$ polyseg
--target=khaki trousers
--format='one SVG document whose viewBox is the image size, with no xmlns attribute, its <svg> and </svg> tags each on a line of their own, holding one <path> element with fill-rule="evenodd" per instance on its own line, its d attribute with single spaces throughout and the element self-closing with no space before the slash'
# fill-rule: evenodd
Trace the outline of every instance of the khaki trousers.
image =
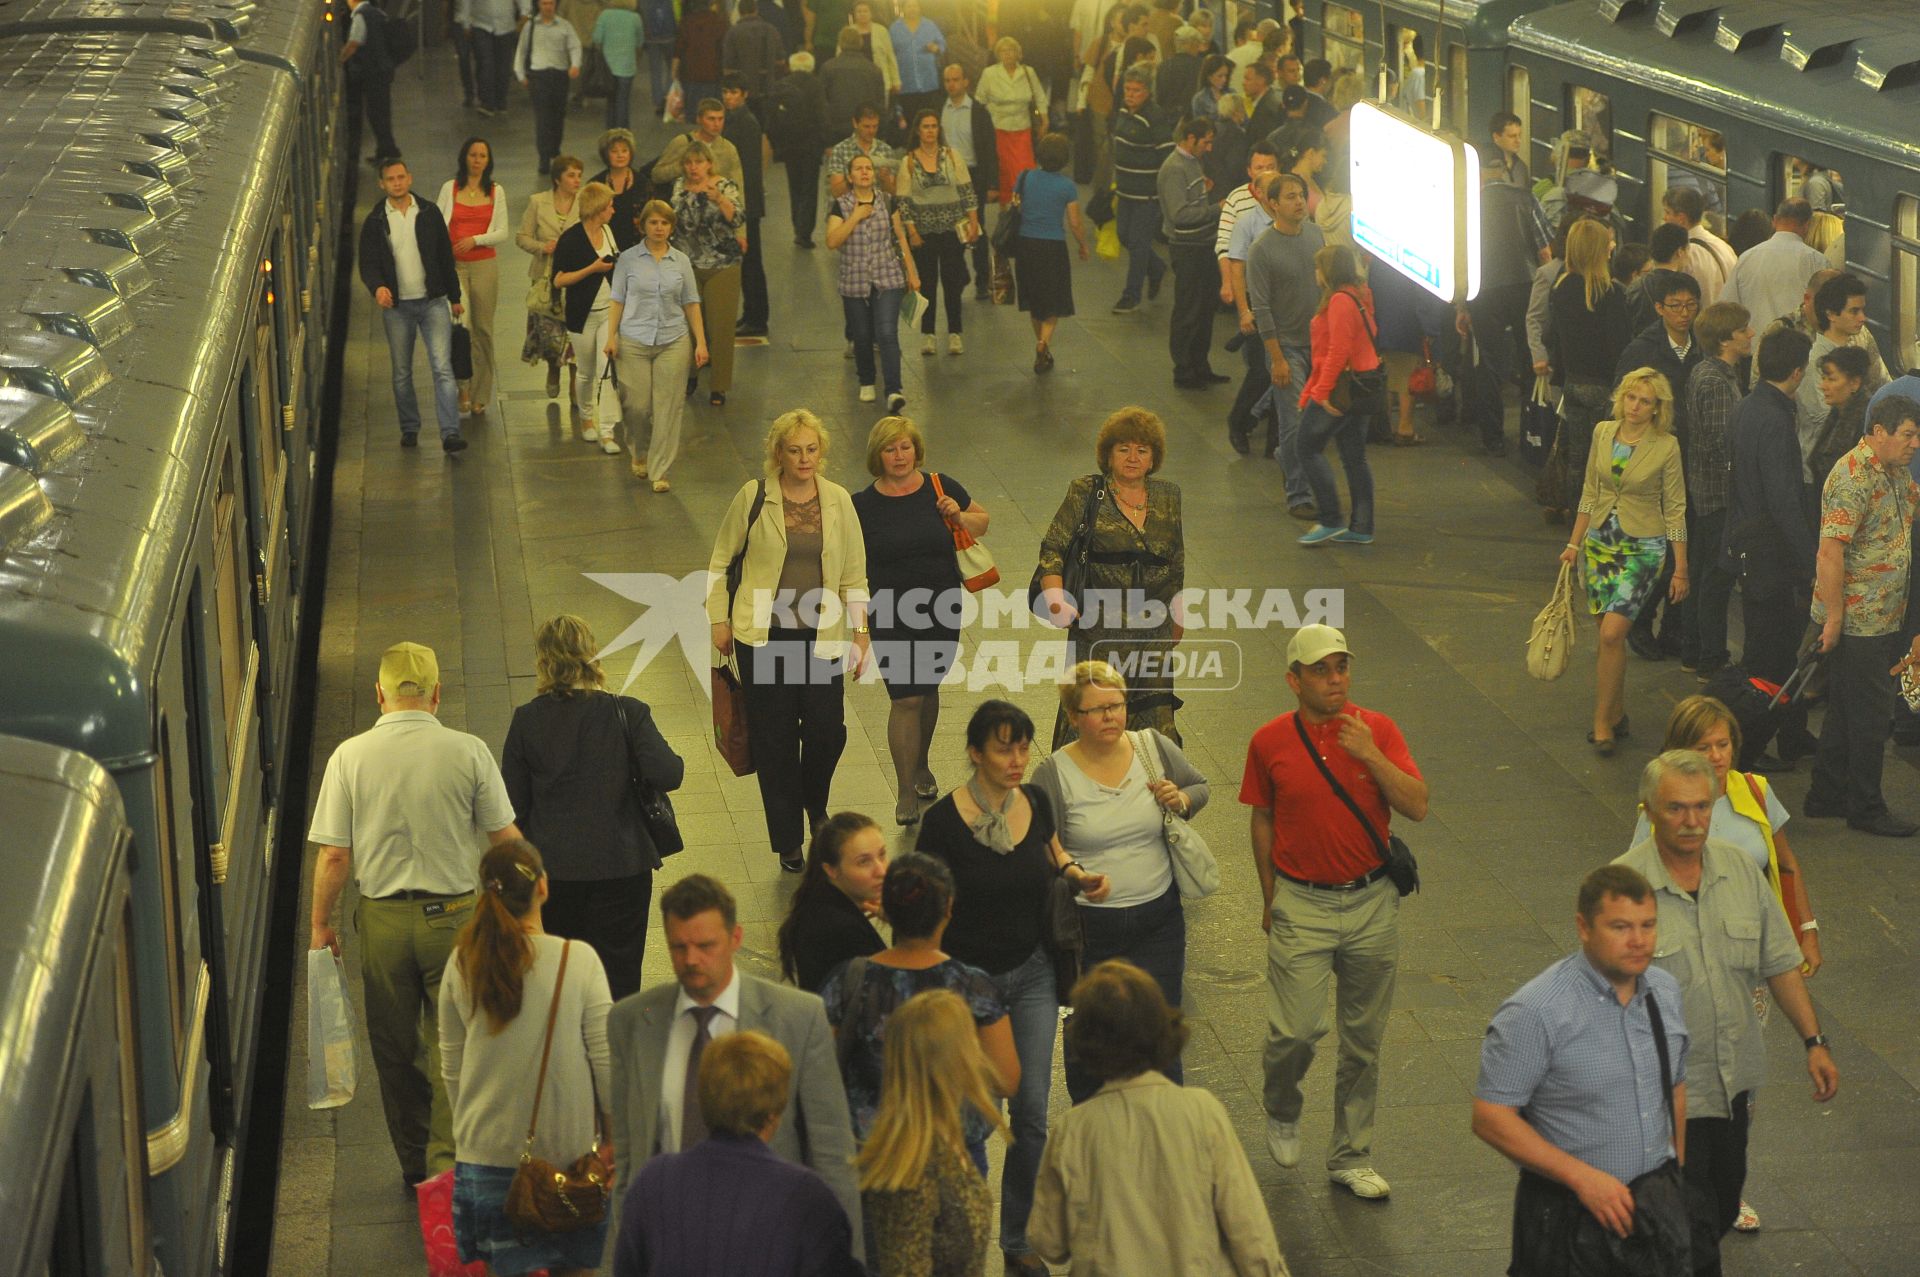
<svg viewBox="0 0 1920 1277">
<path fill-rule="evenodd" d="M 624 417 L 627 444 L 632 457 L 645 462 L 652 480 L 663 479 L 679 453 L 685 402 L 685 381 L 692 367 L 693 341 L 691 333 L 684 333 L 678 340 L 664 345 L 646 345 L 622 336 L 615 362 Z"/>
<path fill-rule="evenodd" d="M 696 278 L 701 299 L 703 319 L 710 359 L 710 386 L 712 391 L 725 394 L 731 390 L 735 348 L 734 330 L 739 314 L 741 301 L 742 267 L 736 264 L 710 271 L 696 268 Z"/>
<path fill-rule="evenodd" d="M 1269 1117 L 1281 1122 L 1298 1122 L 1304 1102 L 1299 1084 L 1311 1065 L 1317 1044 L 1327 1031 L 1328 978 L 1334 978 L 1339 1050 L 1334 1099 L 1334 1120 L 1326 1167 L 1336 1170 L 1371 1166 L 1371 1145 L 1379 1075 L 1379 1054 L 1391 1007 L 1398 958 L 1398 892 L 1388 877 L 1352 893 L 1319 890 L 1276 877 L 1268 949 L 1268 1031 L 1264 1052 L 1264 1104 Z"/>
<path fill-rule="evenodd" d="M 498 258 L 456 262 L 456 273 L 460 284 L 464 313 L 459 319 L 470 329 L 474 375 L 463 387 L 475 405 L 490 403 L 493 396 L 496 371 L 493 330 L 498 297 Z"/>
<path fill-rule="evenodd" d="M 473 916 L 474 895 L 468 895 L 424 900 L 359 900 L 354 917 L 361 944 L 363 996 L 373 1058 L 389 1133 L 404 1175 L 433 1175 L 454 1165 L 450 1106 L 441 1071 L 437 1034 L 438 990 L 459 929 Z"/>
</svg>

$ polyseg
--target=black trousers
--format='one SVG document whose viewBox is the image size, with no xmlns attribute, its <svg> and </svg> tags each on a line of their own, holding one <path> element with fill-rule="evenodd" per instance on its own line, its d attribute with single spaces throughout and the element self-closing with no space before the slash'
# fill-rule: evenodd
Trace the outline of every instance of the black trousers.
<svg viewBox="0 0 1920 1277">
<path fill-rule="evenodd" d="M 550 897 L 542 909 L 543 926 L 548 933 L 591 944 L 604 966 L 612 998 L 616 1001 L 639 990 L 652 894 L 652 873 L 649 869 L 631 877 L 589 881 L 549 878 Z"/>
<path fill-rule="evenodd" d="M 477 96 L 481 105 L 496 111 L 505 110 L 518 33 L 493 34 L 475 29 L 471 33 Z"/>
<path fill-rule="evenodd" d="M 1492 444 L 1504 439 L 1505 385 L 1519 373 L 1518 351 L 1526 349 L 1525 322 L 1531 284 L 1523 282 L 1486 288 L 1469 305 L 1475 339 L 1482 364 L 1475 379 L 1475 414 L 1483 443 Z"/>
<path fill-rule="evenodd" d="M 1756 594 L 1748 585 L 1740 589 L 1745 643 L 1740 662 L 1750 675 L 1782 684 L 1796 667 L 1800 643 L 1807 627 L 1809 592 L 1784 590 L 1771 595 Z M 1783 713 L 1777 728 L 1778 749 L 1790 752 L 1794 744 L 1804 744 L 1809 734 L 1806 726 L 1807 710 L 1804 702 Z"/>
<path fill-rule="evenodd" d="M 1855 822 L 1871 819 L 1887 811 L 1882 791 L 1882 775 L 1886 743 L 1891 733 L 1896 692 L 1893 678 L 1888 672 L 1906 649 L 1898 633 L 1867 637 L 1844 635 L 1826 659 L 1827 707 L 1814 766 L 1808 801 L 1844 806 L 1847 820 Z"/>
<path fill-rule="evenodd" d="M 955 230 L 924 234 L 922 244 L 912 249 L 916 269 L 921 281 L 920 293 L 926 303 L 919 324 L 922 334 L 934 335 L 936 324 L 934 311 L 944 287 L 947 324 L 950 335 L 963 333 L 962 302 L 967 282 L 966 249 Z"/>
<path fill-rule="evenodd" d="M 825 821 L 831 781 L 846 742 L 843 677 L 838 665 L 818 660 L 812 654 L 815 631 L 773 627 L 764 646 L 737 644 L 754 763 L 771 849 L 781 855 L 798 853 L 805 845 L 809 824 Z"/>
<path fill-rule="evenodd" d="M 768 285 L 761 249 L 760 217 L 753 217 L 746 220 L 747 245 L 742 264 L 742 321 L 747 327 L 765 328 L 769 325 L 770 311 Z"/>
<path fill-rule="evenodd" d="M 463 106 L 474 106 L 477 102 L 476 91 L 477 87 L 475 47 L 476 34 L 471 27 L 455 25 L 450 28 L 452 40 L 455 45 L 458 69 L 463 95 Z"/>
<path fill-rule="evenodd" d="M 1696 1277 L 1719 1277 L 1721 1270 L 1719 1242 L 1736 1219 L 1746 1176 L 1751 1093 L 1743 1092 L 1732 1098 L 1730 1118 L 1690 1118 L 1686 1124 L 1686 1157 L 1684 1169 L 1690 1226 L 1693 1271 Z"/>
<path fill-rule="evenodd" d="M 790 154 L 785 161 L 789 184 L 792 226 L 796 239 L 811 239 L 816 226 L 819 213 L 819 177 L 822 164 L 822 152 L 817 149 L 802 147 L 797 154 Z"/>
<path fill-rule="evenodd" d="M 1218 262 L 1209 243 L 1172 243 L 1169 249 L 1175 279 L 1169 334 L 1169 346 L 1175 379 L 1199 381 L 1210 372 L 1208 360 L 1218 288 Z"/>
<path fill-rule="evenodd" d="M 1684 1277 L 1689 1271 L 1690 1212 L 1683 1172 L 1672 1160 L 1632 1181 L 1634 1226 L 1631 1247 L 1639 1262 L 1630 1266 L 1621 1262 L 1622 1243 L 1605 1230 L 1569 1188 L 1523 1169 L 1515 1192 L 1509 1277 L 1619 1277 L 1626 1273 L 1659 1272 L 1664 1277 Z"/>
<path fill-rule="evenodd" d="M 1256 405 L 1272 384 L 1269 364 L 1264 343 L 1257 332 L 1244 335 L 1240 351 L 1246 372 L 1227 416 L 1230 437 L 1250 437 L 1256 423 L 1253 413 Z M 1265 453 L 1270 455 L 1278 440 L 1269 440 Z M 1272 437 L 1275 428 L 1269 423 L 1267 434 Z"/>
<path fill-rule="evenodd" d="M 560 153 L 568 103 L 569 79 L 567 72 L 562 70 L 534 70 L 529 73 L 528 80 L 535 120 L 535 144 L 538 155 L 537 172 L 546 173 L 553 158 Z"/>
<path fill-rule="evenodd" d="M 364 113 L 366 131 L 371 133 L 375 157 L 382 160 L 399 157 L 401 153 L 392 131 L 391 87 L 392 75 L 390 71 L 383 74 L 368 74 L 349 77 L 350 106 Z"/>
<path fill-rule="evenodd" d="M 991 278 L 990 243 L 988 232 L 988 192 L 995 189 L 978 176 L 976 168 L 973 182 L 982 233 L 975 239 L 970 247 L 972 276 L 977 291 L 983 295 L 989 290 Z M 987 145 L 993 145 L 993 139 L 987 139 Z"/>
<path fill-rule="evenodd" d="M 1688 554 L 1692 591 L 1683 609 L 1683 655 L 1693 657 L 1696 667 L 1703 670 L 1723 665 L 1727 662 L 1726 623 L 1734 579 L 1724 570 L 1721 552 L 1727 514 L 1725 509 L 1708 514 L 1686 516 L 1689 531 Z"/>
</svg>

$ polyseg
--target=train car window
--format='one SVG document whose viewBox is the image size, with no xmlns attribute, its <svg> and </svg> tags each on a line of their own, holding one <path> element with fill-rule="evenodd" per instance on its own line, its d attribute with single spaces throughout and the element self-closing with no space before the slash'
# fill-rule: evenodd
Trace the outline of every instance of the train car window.
<svg viewBox="0 0 1920 1277">
<path fill-rule="evenodd" d="M 137 1027 L 135 1023 L 133 983 L 130 965 L 134 951 L 130 903 L 119 920 L 115 974 L 115 1011 L 117 1028 L 121 1170 L 127 1197 L 127 1238 L 131 1254 L 126 1272 L 146 1272 L 151 1242 L 146 1205 L 146 1140 L 141 1108 Z"/>
<path fill-rule="evenodd" d="M 1614 153 L 1612 131 L 1610 98 L 1596 90 L 1570 84 L 1567 116 L 1572 127 L 1584 131 L 1609 159 Z"/>
<path fill-rule="evenodd" d="M 177 877 L 173 747 L 167 716 L 162 712 L 158 722 L 159 757 L 154 776 L 156 800 L 157 858 L 154 871 L 160 887 L 162 911 L 166 930 L 164 945 L 168 970 L 170 1036 L 177 1053 L 184 1050 L 184 1007 L 186 992 L 180 958 L 181 944 L 180 908 Z"/>
<path fill-rule="evenodd" d="M 1432 98 L 1439 88 L 1435 81 L 1440 71 L 1430 63 L 1431 45 L 1425 36 L 1410 26 L 1387 27 L 1388 48 L 1394 51 L 1389 68 L 1393 77 L 1391 102 L 1424 123 L 1432 118 Z"/>
<path fill-rule="evenodd" d="M 1519 119 L 1522 135 L 1520 157 L 1528 162 L 1530 169 L 1534 166 L 1532 145 L 1530 72 L 1524 66 L 1513 65 L 1508 68 L 1507 79 L 1507 109 Z"/>
<path fill-rule="evenodd" d="M 1905 371 L 1920 369 L 1920 196 L 1902 194 L 1897 197 L 1892 239 L 1895 294 L 1895 341 L 1894 362 Z"/>
<path fill-rule="evenodd" d="M 1648 153 L 1649 207 L 1657 217 L 1668 188 L 1691 187 L 1699 191 L 1704 200 L 1710 226 L 1723 227 L 1726 213 L 1726 153 L 1724 137 L 1719 131 L 1655 112 L 1650 118 Z"/>
<path fill-rule="evenodd" d="M 1365 73 L 1365 21 L 1360 11 L 1340 4 L 1325 3 L 1322 12 L 1323 36 L 1323 54 L 1335 71 L 1350 69 Z"/>
<path fill-rule="evenodd" d="M 217 475 L 212 514 L 214 546 L 214 586 L 219 672 L 223 695 L 225 757 L 234 757 L 234 744 L 246 727 L 236 719 L 242 711 L 243 687 L 247 663 L 244 585 L 249 576 L 245 569 L 246 538 L 241 520 L 237 465 L 231 441 L 224 448 Z"/>
<path fill-rule="evenodd" d="M 1816 212 L 1827 212 L 1844 219 L 1846 204 L 1846 195 L 1844 181 L 1839 171 L 1825 167 L 1819 160 L 1795 156 L 1780 156 L 1778 160 L 1779 172 L 1779 185 L 1783 198 L 1806 198 Z"/>
</svg>

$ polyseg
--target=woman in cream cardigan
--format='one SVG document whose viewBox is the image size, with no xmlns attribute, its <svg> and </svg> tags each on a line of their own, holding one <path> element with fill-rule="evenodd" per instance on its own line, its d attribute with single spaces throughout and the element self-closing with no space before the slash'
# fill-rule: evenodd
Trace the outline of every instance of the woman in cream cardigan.
<svg viewBox="0 0 1920 1277">
<path fill-rule="evenodd" d="M 1629 732 L 1623 702 L 1627 632 L 1656 586 L 1670 547 L 1675 565 L 1668 596 L 1676 604 L 1686 597 L 1689 585 L 1682 458 L 1671 429 L 1674 394 L 1666 377 L 1647 366 L 1624 375 L 1613 393 L 1613 417 L 1595 425 L 1571 539 L 1559 557 L 1567 564 L 1583 553 L 1588 607 L 1599 619 L 1593 725 L 1586 738 L 1602 756 L 1613 754 L 1616 740 Z"/>
<path fill-rule="evenodd" d="M 766 439 L 765 478 L 743 484 L 723 517 L 710 560 L 707 605 L 714 646 L 722 657 L 735 656 L 745 696 L 748 728 L 771 847 L 788 872 L 802 872 L 807 831 L 825 822 L 832 776 L 846 741 L 843 677 L 860 673 L 869 652 L 867 567 L 862 529 L 849 490 L 821 475 L 831 437 L 822 421 L 807 409 L 794 409 L 774 419 Z M 725 575 L 729 562 L 744 549 L 741 582 L 729 608 Z M 764 490 L 764 502 L 756 517 L 753 507 Z"/>
</svg>

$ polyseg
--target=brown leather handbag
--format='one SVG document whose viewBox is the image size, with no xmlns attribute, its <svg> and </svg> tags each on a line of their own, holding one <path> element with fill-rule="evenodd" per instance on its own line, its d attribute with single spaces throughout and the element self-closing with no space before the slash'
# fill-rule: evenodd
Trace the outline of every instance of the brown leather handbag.
<svg viewBox="0 0 1920 1277">
<path fill-rule="evenodd" d="M 566 1168 L 559 1168 L 533 1155 L 532 1148 L 571 941 L 564 943 L 547 1025 L 532 1114 L 525 1147 L 505 1198 L 504 1213 L 515 1228 L 526 1233 L 567 1233 L 596 1225 L 604 1220 L 610 1198 L 611 1174 L 599 1151 L 597 1100 L 595 1147 Z"/>
</svg>

